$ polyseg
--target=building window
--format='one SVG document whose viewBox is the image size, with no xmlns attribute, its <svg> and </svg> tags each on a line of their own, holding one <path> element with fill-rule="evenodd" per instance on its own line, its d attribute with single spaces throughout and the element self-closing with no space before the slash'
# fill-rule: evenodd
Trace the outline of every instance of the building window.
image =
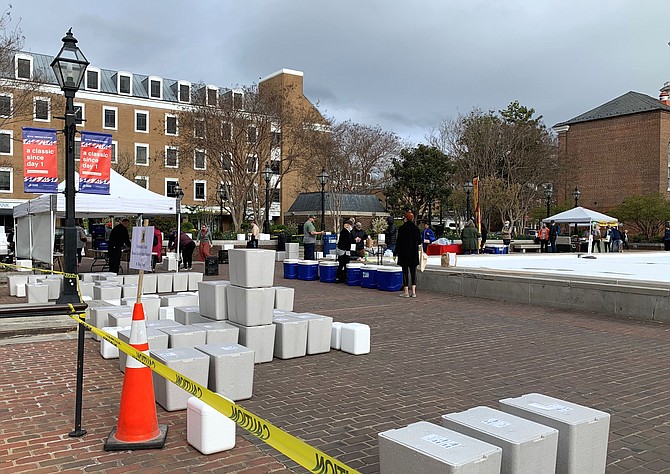
<svg viewBox="0 0 670 474">
<path fill-rule="evenodd" d="M 131 87 L 132 78 L 129 74 L 124 74 L 118 73 L 118 83 L 117 85 L 119 93 L 129 95 L 132 93 L 132 85 Z"/>
<path fill-rule="evenodd" d="M 135 143 L 135 165 L 148 166 L 149 164 L 149 145 L 147 144 Z"/>
<path fill-rule="evenodd" d="M 275 189 L 270 192 L 271 197 L 270 202 L 275 203 L 279 203 L 280 201 L 280 190 L 279 189 Z"/>
<path fill-rule="evenodd" d="M 148 133 L 148 123 L 149 113 L 145 111 L 135 111 L 135 132 Z"/>
<path fill-rule="evenodd" d="M 253 144 L 255 144 L 257 139 L 257 130 L 255 126 L 251 126 L 247 127 L 247 142 Z"/>
<path fill-rule="evenodd" d="M 32 79 L 33 68 L 32 57 L 25 55 L 18 55 L 18 53 L 15 57 L 16 60 L 15 65 L 16 66 L 15 73 L 17 79 L 26 79 L 28 80 Z"/>
<path fill-rule="evenodd" d="M 225 171 L 232 171 L 232 154 L 230 153 L 222 153 L 222 169 Z"/>
<path fill-rule="evenodd" d="M 109 129 L 116 130 L 118 125 L 117 122 L 117 107 L 103 106 L 103 129 Z"/>
<path fill-rule="evenodd" d="M 118 142 L 113 140 L 112 142 L 111 149 L 111 163 L 118 163 L 118 157 L 117 153 L 118 147 Z"/>
<path fill-rule="evenodd" d="M 274 174 L 279 175 L 280 173 L 280 161 L 278 160 L 271 160 L 270 165 L 271 169 Z"/>
<path fill-rule="evenodd" d="M 182 83 L 180 82 L 178 86 L 178 98 L 179 102 L 189 103 L 190 101 L 190 90 L 191 88 L 189 83 Z"/>
<path fill-rule="evenodd" d="M 74 103 L 75 114 L 75 118 L 77 126 L 83 126 L 83 124 L 85 120 L 85 104 L 81 103 Z"/>
<path fill-rule="evenodd" d="M 134 181 L 136 184 L 146 189 L 149 189 L 149 177 L 147 176 L 135 176 Z"/>
<path fill-rule="evenodd" d="M 204 181 L 196 181 L 198 180 L 194 181 L 194 200 L 204 201 L 206 198 L 206 182 Z"/>
<path fill-rule="evenodd" d="M 276 147 L 280 146 L 281 142 L 281 132 L 272 132 L 272 140 L 271 145 L 272 147 Z"/>
<path fill-rule="evenodd" d="M 194 155 L 194 169 L 197 170 L 206 170 L 206 155 L 204 150 L 195 150 Z"/>
<path fill-rule="evenodd" d="M 203 120 L 197 120 L 195 121 L 194 130 L 194 136 L 197 138 L 204 138 L 205 136 L 205 121 Z"/>
<path fill-rule="evenodd" d="M 6 118 L 11 117 L 12 113 L 12 106 L 13 98 L 11 94 L 2 94 L 0 97 L 0 117 Z"/>
<path fill-rule="evenodd" d="M 0 169 L 0 192 L 9 193 L 13 193 L 13 169 L 4 167 Z"/>
<path fill-rule="evenodd" d="M 42 97 L 35 97 L 34 100 L 34 121 L 50 121 L 50 99 Z"/>
<path fill-rule="evenodd" d="M 223 122 L 222 125 L 222 139 L 225 141 L 232 141 L 232 124 L 229 122 Z"/>
<path fill-rule="evenodd" d="M 243 94 L 238 92 L 234 92 L 232 93 L 233 103 L 233 108 L 237 110 L 242 110 L 243 108 Z"/>
<path fill-rule="evenodd" d="M 165 167 L 170 168 L 178 168 L 178 148 L 176 147 L 166 146 L 165 151 Z"/>
<path fill-rule="evenodd" d="M 171 135 L 175 136 L 178 134 L 177 123 L 177 117 L 174 115 L 166 114 L 165 117 L 165 134 L 167 135 Z"/>
<path fill-rule="evenodd" d="M 255 173 L 258 169 L 258 158 L 255 156 L 248 156 L 247 159 L 247 172 L 251 173 Z"/>
<path fill-rule="evenodd" d="M 149 94 L 151 98 L 160 99 L 162 98 L 162 81 L 159 79 L 150 79 L 149 82 Z"/>
<path fill-rule="evenodd" d="M 0 155 L 13 155 L 13 131 L 9 130 L 0 130 Z"/>
<path fill-rule="evenodd" d="M 216 106 L 218 102 L 218 89 L 213 87 L 208 87 L 207 90 L 207 105 L 212 106 Z"/>
<path fill-rule="evenodd" d="M 85 88 L 89 90 L 95 90 L 95 91 L 99 90 L 99 70 L 93 69 L 89 66 L 87 69 L 85 78 L 86 80 Z"/>
<path fill-rule="evenodd" d="M 176 197 L 175 188 L 178 183 L 178 180 L 173 178 L 165 178 L 165 195 L 169 197 Z"/>
</svg>

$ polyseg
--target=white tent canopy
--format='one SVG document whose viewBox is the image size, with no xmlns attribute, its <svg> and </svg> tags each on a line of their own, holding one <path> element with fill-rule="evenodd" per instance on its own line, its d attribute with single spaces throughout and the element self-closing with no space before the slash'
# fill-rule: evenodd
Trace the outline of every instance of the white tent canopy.
<svg viewBox="0 0 670 474">
<path fill-rule="evenodd" d="M 569 210 L 550 216 L 542 221 L 546 223 L 553 221 L 560 224 L 561 223 L 575 224 L 585 226 L 589 226 L 593 223 L 597 223 L 601 225 L 615 225 L 619 222 L 617 219 L 608 215 L 582 207 L 576 207 Z"/>
<path fill-rule="evenodd" d="M 77 193 L 75 197 L 75 209 L 76 217 L 98 218 L 113 216 L 152 215 L 176 215 L 176 199 L 160 195 L 142 187 L 111 170 L 110 175 L 110 195 L 104 195 Z M 27 258 L 52 263 L 55 234 L 55 218 L 65 216 L 65 197 L 62 193 L 65 186 L 63 181 L 59 186 L 59 194 L 44 194 L 14 207 L 13 214 L 15 221 L 15 253 L 18 258 Z M 79 180 L 77 175 L 75 179 L 77 190 Z"/>
</svg>

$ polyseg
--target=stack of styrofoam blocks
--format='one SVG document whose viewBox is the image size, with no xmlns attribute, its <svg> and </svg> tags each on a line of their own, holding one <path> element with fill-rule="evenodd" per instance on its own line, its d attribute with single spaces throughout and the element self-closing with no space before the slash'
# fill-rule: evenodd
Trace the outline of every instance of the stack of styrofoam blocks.
<svg viewBox="0 0 670 474">
<path fill-rule="evenodd" d="M 332 318 L 327 316 L 320 315 L 312 313 L 297 313 L 291 316 L 291 317 L 308 322 L 307 347 L 307 354 L 311 355 L 329 352 L 330 348 L 332 325 Z"/>
<path fill-rule="evenodd" d="M 230 284 L 226 288 L 226 294 L 228 319 L 241 330 L 239 336 L 240 343 L 254 351 L 256 363 L 269 362 L 273 359 L 274 347 L 275 327 L 272 323 L 275 295 L 273 286 L 275 250 L 247 249 L 231 249 L 229 253 L 229 264 Z"/>
<path fill-rule="evenodd" d="M 176 271 L 177 269 L 177 257 L 176 253 L 172 252 L 168 252 L 165 257 L 164 256 L 162 260 L 163 264 L 163 269 L 166 271 Z"/>
<path fill-rule="evenodd" d="M 286 246 L 286 250 L 285 259 L 299 259 L 299 243 L 286 243 L 285 246 Z"/>
<path fill-rule="evenodd" d="M 94 300 L 87 303 L 90 305 L 88 309 L 90 316 L 90 320 L 92 325 L 100 329 L 111 326 L 108 313 L 113 312 L 131 311 L 131 306 L 117 306 L 98 300 Z M 100 337 L 94 333 L 93 338 L 100 341 Z"/>
<path fill-rule="evenodd" d="M 19 274 L 9 274 L 7 277 L 8 281 L 8 285 L 9 295 L 11 296 L 26 297 L 26 288 L 25 286 L 28 282 L 28 276 Z"/>
<path fill-rule="evenodd" d="M 219 321 L 228 319 L 227 303 L 226 294 L 226 289 L 230 282 L 221 280 L 213 281 L 202 281 L 198 283 L 198 291 L 200 314 L 210 319 Z"/>
<path fill-rule="evenodd" d="M 293 311 L 294 299 L 294 289 L 292 288 L 279 286 L 275 288 L 275 299 L 274 308 L 278 310 L 289 311 Z"/>
</svg>

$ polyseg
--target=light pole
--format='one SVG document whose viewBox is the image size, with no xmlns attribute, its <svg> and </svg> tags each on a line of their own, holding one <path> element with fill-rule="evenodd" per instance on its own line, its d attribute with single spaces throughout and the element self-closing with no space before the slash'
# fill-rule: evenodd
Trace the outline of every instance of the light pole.
<svg viewBox="0 0 670 474">
<path fill-rule="evenodd" d="M 178 182 L 174 185 L 174 192 L 176 200 L 177 227 L 176 232 L 176 254 L 177 261 L 176 272 L 178 273 L 181 261 L 180 250 L 181 219 L 181 200 L 183 199 L 184 193 Z"/>
<path fill-rule="evenodd" d="M 79 89 L 87 67 L 89 63 L 77 46 L 77 42 L 70 29 L 62 39 L 63 45 L 60 51 L 51 64 L 59 85 L 63 91 L 66 99 L 64 137 L 65 135 L 65 208 L 66 226 L 64 230 L 64 270 L 65 274 L 63 289 L 57 303 L 74 303 L 80 301 L 77 291 L 77 261 L 76 257 L 77 237 L 77 231 L 75 227 L 75 152 L 76 114 L 73 102 L 76 93 Z"/>
<path fill-rule="evenodd" d="M 264 226 L 266 235 L 270 233 L 269 212 L 269 191 L 270 183 L 273 173 L 272 169 L 267 162 L 262 173 L 264 179 L 266 184 L 265 207 L 265 224 Z"/>
<path fill-rule="evenodd" d="M 552 184 L 550 184 L 545 187 L 544 193 L 546 198 L 546 217 L 548 218 L 550 215 L 550 210 L 551 200 L 553 193 L 553 189 L 551 185 Z"/>
<path fill-rule="evenodd" d="M 329 176 L 324 166 L 318 176 L 318 179 L 321 185 L 321 224 L 320 229 L 322 232 L 325 231 L 325 186 L 329 180 Z"/>
<path fill-rule="evenodd" d="M 473 191 L 474 187 L 474 186 L 471 180 L 468 180 L 464 185 L 463 187 L 466 193 L 466 220 L 469 221 L 471 217 L 470 214 L 470 200 L 471 192 Z"/>
<path fill-rule="evenodd" d="M 581 193 L 576 186 L 575 189 L 572 194 L 573 197 L 575 202 L 574 207 L 578 207 L 579 197 L 580 199 Z M 576 222 L 575 225 L 574 231 L 577 236 L 578 234 L 578 227 Z"/>
<path fill-rule="evenodd" d="M 227 197 L 226 193 L 226 189 L 224 183 L 220 183 L 219 187 L 220 209 L 220 218 L 219 223 L 220 227 L 220 231 L 223 235 L 223 203 L 226 197 Z"/>
</svg>

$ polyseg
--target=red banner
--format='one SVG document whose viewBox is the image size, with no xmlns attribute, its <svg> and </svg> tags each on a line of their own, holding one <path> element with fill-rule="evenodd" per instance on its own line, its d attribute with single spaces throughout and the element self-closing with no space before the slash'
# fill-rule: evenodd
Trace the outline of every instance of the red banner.
<svg viewBox="0 0 670 474">
<path fill-rule="evenodd" d="M 23 127 L 24 182 L 24 192 L 29 193 L 57 193 L 58 181 L 58 168 L 57 151 L 56 130 L 50 129 L 43 129 Z"/>
</svg>

